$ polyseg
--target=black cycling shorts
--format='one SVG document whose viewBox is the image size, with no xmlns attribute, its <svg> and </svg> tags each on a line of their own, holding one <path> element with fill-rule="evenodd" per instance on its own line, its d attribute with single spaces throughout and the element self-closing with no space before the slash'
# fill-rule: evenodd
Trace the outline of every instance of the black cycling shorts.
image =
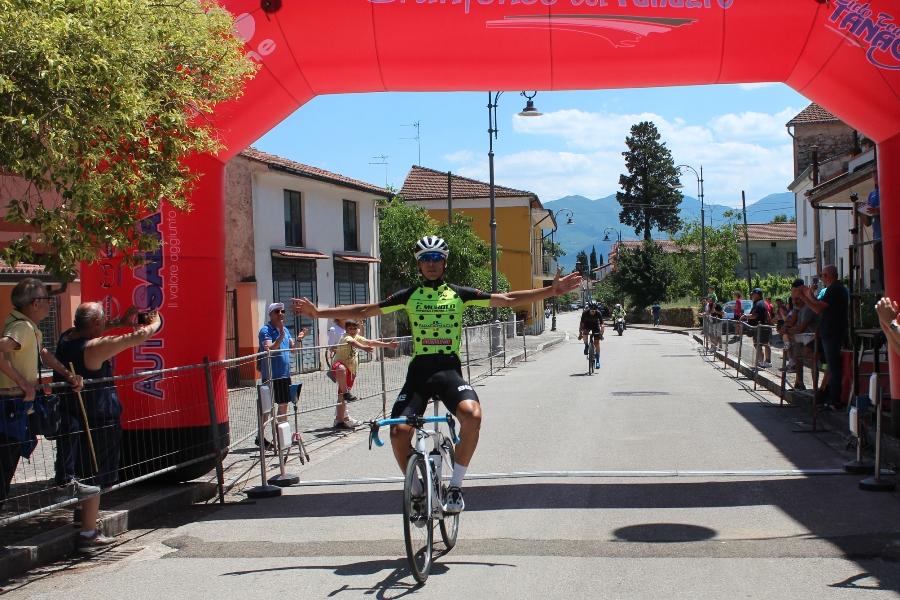
<svg viewBox="0 0 900 600">
<path fill-rule="evenodd" d="M 587 331 L 591 332 L 595 334 L 600 334 L 601 328 L 599 322 L 598 323 L 586 324 L 582 324 L 581 327 L 582 331 Z"/>
<path fill-rule="evenodd" d="M 408 369 L 406 381 L 391 411 L 391 418 L 415 415 L 421 416 L 425 413 L 429 399 L 439 399 L 449 411 L 455 415 L 459 403 L 466 400 L 479 401 L 477 394 L 469 383 L 462 377 L 461 364 L 458 357 L 454 356 L 430 356 L 414 358 Z"/>
</svg>

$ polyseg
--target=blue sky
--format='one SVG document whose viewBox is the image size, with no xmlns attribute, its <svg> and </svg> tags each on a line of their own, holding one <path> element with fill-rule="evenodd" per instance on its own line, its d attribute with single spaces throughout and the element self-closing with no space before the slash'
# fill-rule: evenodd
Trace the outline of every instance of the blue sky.
<svg viewBox="0 0 900 600">
<path fill-rule="evenodd" d="M 677 162 L 704 168 L 706 202 L 739 206 L 741 190 L 746 190 L 749 203 L 771 193 L 784 192 L 793 177 L 791 141 L 784 124 L 809 104 L 805 98 L 783 84 L 729 85 L 537 93 L 535 104 L 544 116 L 529 119 L 516 116 L 526 101 L 518 92 L 506 92 L 500 97 L 498 113 L 499 137 L 494 143 L 496 184 L 535 192 L 545 202 L 576 193 L 594 199 L 614 193 L 625 166 L 621 155 L 631 124 L 652 119 Z M 307 103 L 253 145 L 261 150 L 378 185 L 387 183 L 399 189 L 411 165 L 418 163 L 418 148 L 412 123 L 420 122 L 421 165 L 488 181 L 487 92 L 459 92 L 455 93 L 381 93 L 320 96 Z M 696 179 L 688 172 L 682 178 L 685 194 L 696 196 Z"/>
</svg>

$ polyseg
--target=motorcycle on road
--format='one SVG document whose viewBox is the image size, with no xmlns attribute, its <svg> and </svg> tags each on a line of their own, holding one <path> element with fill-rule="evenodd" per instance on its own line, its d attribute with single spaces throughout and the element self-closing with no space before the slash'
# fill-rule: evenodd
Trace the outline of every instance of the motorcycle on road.
<svg viewBox="0 0 900 600">
<path fill-rule="evenodd" d="M 617 332 L 620 337 L 622 335 L 625 328 L 625 320 L 622 316 L 615 319 L 614 328 Z"/>
</svg>

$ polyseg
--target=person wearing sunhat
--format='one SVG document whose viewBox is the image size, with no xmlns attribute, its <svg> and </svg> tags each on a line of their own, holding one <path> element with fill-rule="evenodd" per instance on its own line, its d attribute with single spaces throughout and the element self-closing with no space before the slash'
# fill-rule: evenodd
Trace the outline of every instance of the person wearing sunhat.
<svg viewBox="0 0 900 600">
<path fill-rule="evenodd" d="M 284 420 L 290 401 L 290 368 L 293 355 L 290 350 L 294 348 L 299 340 L 303 339 L 307 332 L 305 328 L 298 332 L 296 340 L 285 324 L 285 305 L 280 302 L 275 302 L 268 305 L 267 312 L 269 320 L 259 331 L 259 352 L 272 351 L 270 357 L 263 357 L 260 361 L 260 368 L 263 382 L 270 382 L 273 400 L 278 406 L 277 414 L 279 422 Z M 268 371 L 271 362 L 271 375 Z"/>
</svg>

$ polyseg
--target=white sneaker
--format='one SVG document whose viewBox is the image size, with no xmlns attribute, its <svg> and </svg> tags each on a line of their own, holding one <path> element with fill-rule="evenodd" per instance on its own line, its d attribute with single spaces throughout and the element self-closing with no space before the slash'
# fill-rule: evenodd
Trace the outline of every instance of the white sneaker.
<svg viewBox="0 0 900 600">
<path fill-rule="evenodd" d="M 463 511 L 465 507 L 462 490 L 459 487 L 453 486 L 447 489 L 446 503 L 443 508 L 444 512 L 451 514 L 457 514 Z"/>
<path fill-rule="evenodd" d="M 354 430 L 362 424 L 361 422 L 353 418 L 348 415 L 341 421 L 334 421 L 333 426 L 334 429 Z"/>
</svg>

